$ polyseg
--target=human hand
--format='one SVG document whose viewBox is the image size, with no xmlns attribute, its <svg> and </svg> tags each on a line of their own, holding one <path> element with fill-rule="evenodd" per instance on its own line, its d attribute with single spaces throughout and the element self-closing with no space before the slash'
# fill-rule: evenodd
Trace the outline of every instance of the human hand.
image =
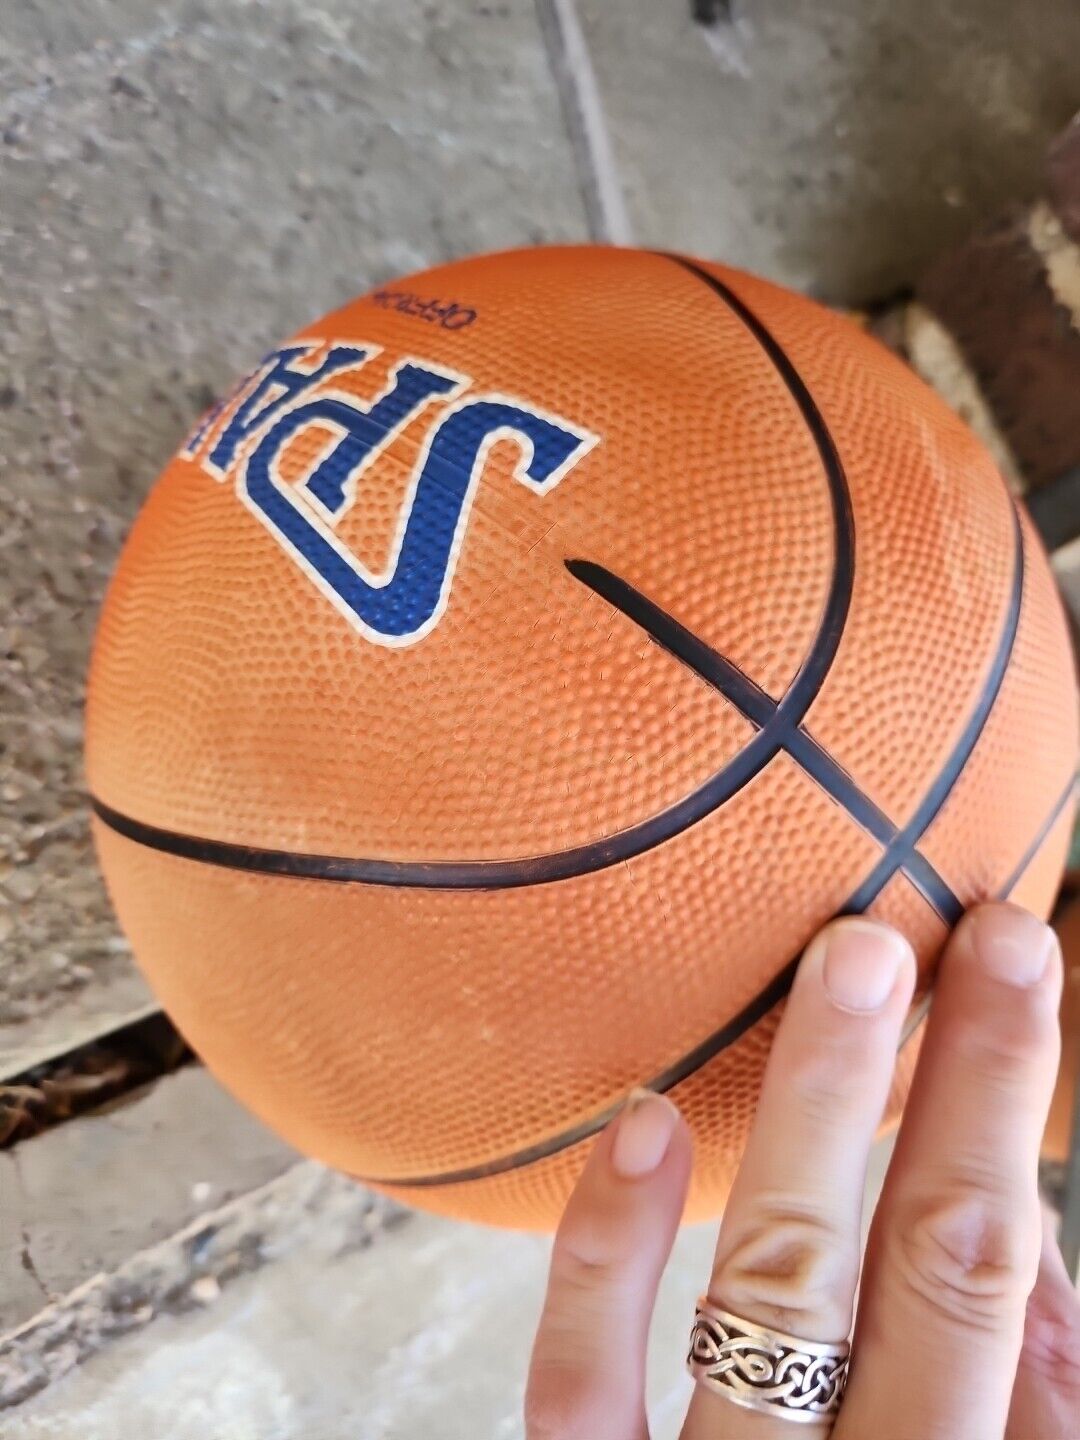
<svg viewBox="0 0 1080 1440">
<path fill-rule="evenodd" d="M 794 1426 L 775 1400 L 751 1410 L 709 1382 L 696 1384 L 681 1436 L 688 1440 L 1002 1440 L 1075 1440 L 1080 1433 L 1080 1302 L 1042 1215 L 1037 1190 L 1038 1151 L 1057 1066 L 1061 957 L 1053 932 L 1016 906 L 983 905 L 961 921 L 942 959 L 923 1049 L 866 1252 L 860 1257 L 860 1221 L 868 1153 L 884 1104 L 916 974 L 911 948 L 895 930 L 863 918 L 834 921 L 807 947 L 771 1053 L 754 1127 L 721 1226 L 707 1298 L 751 1332 L 766 1329 L 829 1347 L 846 1340 L 859 1291 L 849 1379 L 839 1410 Z M 638 1091 L 597 1143 L 567 1208 L 555 1240 L 547 1296 L 534 1348 L 526 1400 L 527 1440 L 646 1440 L 645 1351 L 656 1288 L 678 1227 L 691 1165 L 690 1133 L 670 1100 Z M 753 1383 L 754 1361 L 735 1342 L 741 1393 L 761 1402 L 778 1376 Z M 703 1352 L 722 1363 L 717 1330 L 705 1328 Z"/>
</svg>

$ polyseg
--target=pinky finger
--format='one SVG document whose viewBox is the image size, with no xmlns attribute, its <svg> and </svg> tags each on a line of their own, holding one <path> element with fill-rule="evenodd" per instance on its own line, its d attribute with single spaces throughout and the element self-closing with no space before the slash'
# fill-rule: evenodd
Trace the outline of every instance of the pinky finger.
<svg viewBox="0 0 1080 1440">
<path fill-rule="evenodd" d="M 681 1215 L 689 1178 L 691 1149 L 688 1129 L 671 1101 L 647 1091 L 636 1091 L 597 1143 L 567 1207 L 555 1238 L 548 1288 L 529 1373 L 526 1400 L 526 1440 L 642 1440 L 646 1437 L 645 1364 L 648 1330 L 660 1276 L 669 1255 Z"/>
</svg>

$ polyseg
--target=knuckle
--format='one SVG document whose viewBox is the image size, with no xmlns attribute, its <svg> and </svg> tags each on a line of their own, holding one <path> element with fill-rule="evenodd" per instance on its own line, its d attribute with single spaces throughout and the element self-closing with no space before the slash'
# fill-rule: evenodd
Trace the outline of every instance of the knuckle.
<svg viewBox="0 0 1080 1440">
<path fill-rule="evenodd" d="M 587 1440 L 590 1405 L 582 1402 L 581 1389 L 572 1370 L 547 1366 L 532 1376 L 525 1395 L 524 1412 L 524 1425 L 526 1440 Z"/>
<path fill-rule="evenodd" d="M 1066 1302 L 1056 1306 L 1029 1306 L 1024 1329 L 1024 1344 L 1020 1362 L 1042 1381 L 1080 1399 L 1080 1297 L 1069 1295 Z"/>
<path fill-rule="evenodd" d="M 610 1348 L 597 1350 L 595 1330 L 587 1333 L 572 1329 L 565 1333 L 554 1333 L 549 1323 L 544 1335 L 544 1342 L 534 1354 L 524 1400 L 525 1440 L 595 1440 L 600 1433 L 638 1434 L 635 1417 L 640 1411 L 640 1399 L 626 1383 L 626 1369 L 621 1357 Z"/>
<path fill-rule="evenodd" d="M 626 1269 L 633 1256 L 632 1237 L 606 1217 L 590 1208 L 578 1212 L 571 1223 L 565 1221 L 555 1239 L 551 1262 L 552 1277 L 563 1287 L 574 1292 L 585 1293 L 608 1287 L 614 1278 Z"/>
<path fill-rule="evenodd" d="M 609 1293 L 619 1273 L 620 1267 L 608 1254 L 584 1254 L 565 1246 L 552 1256 L 552 1277 L 566 1301 L 586 1305 L 597 1297 Z"/>
<path fill-rule="evenodd" d="M 835 1036 L 827 1046 L 818 1044 L 801 1047 L 790 1068 L 788 1079 L 792 1100 L 809 1119 L 829 1123 L 861 1115 L 867 1104 L 867 1075 L 873 1064 L 873 1047 L 867 1045 L 865 1036 L 846 1041 Z"/>
<path fill-rule="evenodd" d="M 948 1196 L 928 1198 L 916 1205 L 892 1227 L 893 1256 L 899 1280 L 923 1304 L 947 1320 L 982 1329 L 995 1329 L 1003 1320 L 1022 1311 L 1035 1280 L 1039 1249 L 1039 1226 L 1029 1206 L 1010 1205 L 1005 1198 L 974 1188 L 963 1188 Z"/>
<path fill-rule="evenodd" d="M 563 1289 L 582 1294 L 611 1289 L 632 1265 L 634 1258 L 634 1237 L 590 1217 L 571 1228 L 565 1228 L 556 1238 L 552 1252 L 552 1276 Z"/>
<path fill-rule="evenodd" d="M 634 1291 L 635 1267 L 621 1254 L 599 1247 L 581 1249 L 565 1244 L 554 1251 L 551 1264 L 550 1306 L 558 1315 L 565 1326 L 577 1328 L 603 1322 L 613 1309 Z"/>
<path fill-rule="evenodd" d="M 956 1053 L 980 1082 L 993 1088 L 1003 1088 L 1012 1092 L 1027 1088 L 1046 1056 L 1048 1029 L 1041 1015 L 1033 1014 L 1020 1005 L 1013 1012 L 981 1017 L 973 1014 L 958 1025 L 952 1038 Z"/>
<path fill-rule="evenodd" d="M 855 1234 L 846 1234 L 828 1218 L 779 1199 L 762 1201 L 750 1223 L 743 1226 L 717 1258 L 712 1289 L 733 1310 L 789 1333 L 818 1333 L 822 1328 L 846 1331 L 858 1267 L 858 1246 Z"/>
<path fill-rule="evenodd" d="M 524 1424 L 526 1440 L 559 1440 L 567 1435 L 567 1426 L 562 1422 L 564 1418 L 559 1412 L 562 1407 L 553 1406 L 546 1391 L 537 1396 L 530 1388 L 526 1393 L 524 1408 Z"/>
<path fill-rule="evenodd" d="M 1080 1404 L 1080 1298 L 1073 1294 L 1064 1298 L 1064 1303 L 1053 1306 L 1028 1306 L 1020 1364 L 1038 1378 L 1040 1383 L 1053 1386 L 1059 1393 L 1071 1396 Z"/>
</svg>

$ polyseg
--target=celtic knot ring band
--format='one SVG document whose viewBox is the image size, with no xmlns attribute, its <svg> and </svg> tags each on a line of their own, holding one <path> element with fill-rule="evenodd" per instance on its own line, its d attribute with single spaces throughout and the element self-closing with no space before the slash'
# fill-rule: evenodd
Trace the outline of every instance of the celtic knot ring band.
<svg viewBox="0 0 1080 1440">
<path fill-rule="evenodd" d="M 742 1406 L 797 1422 L 819 1422 L 836 1418 L 847 1377 L 849 1343 L 829 1344 L 809 1342 L 750 1322 L 720 1309 L 704 1296 L 698 1303 L 686 1366 L 696 1382 Z"/>
</svg>

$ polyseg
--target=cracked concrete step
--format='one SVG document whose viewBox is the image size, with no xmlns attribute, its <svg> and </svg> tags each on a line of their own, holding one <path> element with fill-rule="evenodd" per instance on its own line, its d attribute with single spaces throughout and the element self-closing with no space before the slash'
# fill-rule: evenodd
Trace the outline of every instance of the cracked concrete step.
<svg viewBox="0 0 1080 1440">
<path fill-rule="evenodd" d="M 118 1436 L 168 1436 L 170 1440 L 449 1440 L 511 1440 L 522 1435 L 521 1406 L 528 1357 L 543 1292 L 550 1242 L 544 1237 L 485 1230 L 396 1209 L 348 1181 L 307 1162 L 52 1306 L 0 1350 L 0 1396 L 6 1440 L 117 1440 Z M 681 1364 L 690 1315 L 710 1262 L 715 1233 L 701 1225 L 681 1232 L 656 1311 L 650 1392 L 655 1440 L 675 1440 L 690 1387 Z"/>
<path fill-rule="evenodd" d="M 40 997 L 43 1013 L 26 1022 L 0 1026 L 0 1084 L 49 1061 L 58 1059 L 121 1028 L 160 1013 L 160 1009 L 142 977 L 128 960 L 126 945 L 123 951 L 125 964 L 106 967 L 102 973 L 94 971 L 89 982 L 54 997 L 53 1007 L 48 1007 L 45 996 Z M 4 989 L 3 962 L 0 958 L 0 996 Z"/>
<path fill-rule="evenodd" d="M 8 0 L 0 48 L 0 303 L 5 363 L 0 381 L 0 654 L 0 804 L 0 1074 L 11 1075 L 143 1013 L 150 1000 L 114 925 L 92 857 L 81 777 L 81 708 L 88 647 L 97 607 L 125 531 L 158 470 L 202 407 L 275 341 L 381 279 L 464 252 L 587 235 L 581 186 L 532 0 L 465 0 L 448 8 L 414 0 L 319 0 L 256 6 L 239 0 L 98 0 L 71 8 L 39 0 Z"/>
<path fill-rule="evenodd" d="M 0 1154 L 0 1338 L 11 1333 L 51 1303 L 103 1272 L 113 1271 L 132 1255 L 179 1231 L 210 1210 L 271 1180 L 296 1162 L 296 1154 L 237 1105 L 200 1066 L 192 1065 L 102 1110 L 61 1125 Z"/>
<path fill-rule="evenodd" d="M 119 1339 L 168 1316 L 182 1316 L 214 1304 L 226 1286 L 292 1254 L 316 1226 L 319 1242 L 335 1260 L 367 1245 L 379 1230 L 404 1222 L 406 1213 L 312 1163 L 297 1163 L 271 1181 L 197 1217 L 176 1234 L 128 1256 L 111 1271 L 100 1272 L 65 1296 L 58 1297 L 0 1341 L 0 1410 L 9 1410 L 32 1398 Z"/>
</svg>

